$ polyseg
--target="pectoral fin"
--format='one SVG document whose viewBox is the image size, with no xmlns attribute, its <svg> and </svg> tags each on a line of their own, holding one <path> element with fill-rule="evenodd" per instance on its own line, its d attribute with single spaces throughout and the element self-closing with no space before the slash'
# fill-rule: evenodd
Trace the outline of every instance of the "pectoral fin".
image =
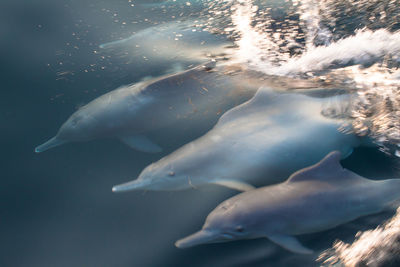
<svg viewBox="0 0 400 267">
<path fill-rule="evenodd" d="M 314 252 L 313 251 L 303 246 L 295 237 L 287 235 L 279 234 L 274 234 L 272 235 L 268 235 L 267 237 L 273 242 L 292 252 L 302 254 L 311 254 Z"/>
<path fill-rule="evenodd" d="M 150 139 L 145 136 L 141 135 L 135 135 L 133 136 L 121 136 L 120 139 L 122 142 L 134 149 L 145 152 L 152 153 L 158 153 L 162 151 L 162 148 L 156 144 L 151 141 Z"/>
<path fill-rule="evenodd" d="M 233 180 L 216 180 L 212 182 L 212 183 L 227 187 L 235 190 L 242 191 L 247 191 L 255 189 L 255 187 L 247 183 L 239 181 Z"/>
</svg>

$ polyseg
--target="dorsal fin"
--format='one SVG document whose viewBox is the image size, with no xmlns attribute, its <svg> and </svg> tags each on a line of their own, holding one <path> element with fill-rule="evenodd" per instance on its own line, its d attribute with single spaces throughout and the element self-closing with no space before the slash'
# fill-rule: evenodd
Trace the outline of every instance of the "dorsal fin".
<svg viewBox="0 0 400 267">
<path fill-rule="evenodd" d="M 248 102 L 251 103 L 260 103 L 258 102 L 267 103 L 271 103 L 275 102 L 274 100 L 276 97 L 281 95 L 285 93 L 278 92 L 273 89 L 272 88 L 263 86 L 258 89 L 256 93 Z"/>
<path fill-rule="evenodd" d="M 344 171 L 347 171 L 340 165 L 341 153 L 338 151 L 333 151 L 326 156 L 319 162 L 309 167 L 300 170 L 296 172 L 289 177 L 288 182 L 295 182 L 309 180 L 313 180 L 317 179 L 320 180 L 339 179 L 344 176 Z"/>
<path fill-rule="evenodd" d="M 283 94 L 279 93 L 268 87 L 260 87 L 252 98 L 246 102 L 228 111 L 221 116 L 216 126 L 216 128 L 230 121 L 235 119 L 240 116 L 242 117 L 251 114 L 260 109 L 271 109 L 272 104 L 276 102 L 276 98 Z"/>
</svg>

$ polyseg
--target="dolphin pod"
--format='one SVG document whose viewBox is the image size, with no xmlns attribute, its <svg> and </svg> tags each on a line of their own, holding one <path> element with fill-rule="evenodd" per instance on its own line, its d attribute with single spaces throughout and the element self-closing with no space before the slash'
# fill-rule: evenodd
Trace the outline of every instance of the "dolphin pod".
<svg viewBox="0 0 400 267">
<path fill-rule="evenodd" d="M 330 151 L 337 150 L 341 151 L 344 157 L 350 155 L 353 149 L 361 144 L 361 139 L 353 134 L 347 134 L 337 130 L 343 123 L 344 119 L 335 119 L 324 116 L 322 111 L 333 103 L 346 101 L 347 95 L 322 98 L 310 97 L 302 94 L 286 93 L 278 93 L 267 87 L 259 88 L 256 95 L 249 101 L 226 112 L 219 120 L 215 127 L 203 136 L 189 143 L 167 156 L 145 168 L 135 181 L 113 187 L 116 192 L 132 190 L 181 190 L 208 184 L 217 184 L 241 191 L 249 190 L 254 188 L 253 183 L 265 185 L 281 182 L 293 172 L 317 162 Z"/>
<path fill-rule="evenodd" d="M 333 151 L 317 164 L 299 171 L 290 176 L 288 180 L 280 184 L 264 187 L 237 195 L 223 202 L 210 213 L 200 231 L 176 242 L 177 248 L 186 248 L 201 244 L 221 242 L 243 239 L 266 238 L 292 252 L 305 254 L 309 254 L 313 251 L 303 246 L 294 236 L 326 230 L 351 221 L 359 217 L 380 212 L 385 209 L 391 207 L 394 202 L 400 198 L 400 179 L 382 180 L 369 180 L 343 168 L 340 164 L 341 153 L 337 151 Z"/>
<path fill-rule="evenodd" d="M 229 72 L 232 68 L 223 66 L 216 67 L 214 61 L 176 74 L 166 76 L 120 88 L 110 92 L 97 98 L 73 113 L 67 121 L 60 128 L 57 135 L 35 149 L 37 153 L 65 143 L 85 141 L 109 137 L 115 137 L 135 149 L 147 152 L 161 152 L 161 147 L 145 135 L 149 132 L 167 128 L 171 128 L 177 133 L 190 129 L 209 130 L 223 113 L 231 108 L 248 100 L 254 95 L 259 85 L 260 81 L 252 76 L 251 72 L 237 74 Z"/>
<path fill-rule="evenodd" d="M 293 89 L 289 84 L 299 86 L 295 93 L 279 92 L 279 85 L 285 78 L 278 79 L 232 65 L 211 62 L 188 70 L 122 87 L 95 99 L 74 113 L 61 127 L 55 136 L 34 150 L 40 152 L 70 142 L 79 142 L 108 137 L 117 138 L 136 150 L 155 153 L 162 151 L 162 146 L 150 138 L 152 133 L 173 130 L 177 135 L 195 129 L 200 132 L 209 131 L 202 136 L 145 168 L 136 180 L 113 187 L 113 191 L 146 190 L 163 191 L 188 189 L 209 184 L 216 184 L 240 191 L 246 191 L 221 203 L 207 218 L 202 230 L 176 242 L 177 248 L 185 248 L 203 244 L 264 237 L 292 252 L 310 254 L 312 250 L 303 246 L 294 236 L 326 230 L 368 214 L 377 213 L 390 206 L 399 198 L 400 179 L 375 181 L 369 180 L 341 167 L 340 160 L 351 154 L 353 148 L 363 144 L 364 140 L 355 135 L 342 132 L 338 129 L 346 122 L 345 118 L 329 116 L 326 108 L 333 103 L 341 105 L 348 100 L 348 89 L 319 89 L 295 80 L 283 81 L 285 90 Z M 201 63 L 213 57 L 227 57 L 233 44 L 226 37 L 216 36 L 175 22 L 145 29 L 129 38 L 100 45 L 101 49 L 139 48 L 133 60 L 143 59 L 153 64 L 163 60 L 168 65 Z M 255 190 L 254 185 L 270 185 Z"/>
</svg>

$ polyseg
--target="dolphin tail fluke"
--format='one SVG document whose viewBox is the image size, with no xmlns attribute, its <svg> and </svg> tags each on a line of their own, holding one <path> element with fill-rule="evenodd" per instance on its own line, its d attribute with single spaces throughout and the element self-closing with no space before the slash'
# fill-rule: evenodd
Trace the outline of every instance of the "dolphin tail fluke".
<svg viewBox="0 0 400 267">
<path fill-rule="evenodd" d="M 49 140 L 41 145 L 40 145 L 35 148 L 35 152 L 38 153 L 43 152 L 51 148 L 62 145 L 62 144 L 66 143 L 66 141 L 58 139 L 57 137 L 54 137 Z"/>
<path fill-rule="evenodd" d="M 151 181 L 147 180 L 135 180 L 130 182 L 114 186 L 112 189 L 113 192 L 120 192 L 131 191 L 135 190 L 146 189 L 147 186 L 151 184 Z"/>
</svg>

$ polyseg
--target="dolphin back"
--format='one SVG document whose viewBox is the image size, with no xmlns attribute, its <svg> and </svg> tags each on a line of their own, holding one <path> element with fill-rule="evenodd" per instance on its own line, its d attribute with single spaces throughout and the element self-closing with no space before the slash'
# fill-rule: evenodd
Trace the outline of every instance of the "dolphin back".
<svg viewBox="0 0 400 267">
<path fill-rule="evenodd" d="M 302 94 L 283 92 L 279 92 L 270 87 L 260 87 L 252 98 L 246 102 L 230 110 L 223 115 L 219 120 L 217 126 L 220 126 L 226 123 L 234 120 L 239 117 L 246 117 L 257 112 L 266 110 L 270 111 L 277 107 L 277 110 L 282 109 L 283 106 L 286 109 L 293 109 L 298 107 L 298 103 L 302 101 L 306 101 L 313 98 Z M 314 99 L 316 101 L 320 101 L 315 98 Z"/>
</svg>

